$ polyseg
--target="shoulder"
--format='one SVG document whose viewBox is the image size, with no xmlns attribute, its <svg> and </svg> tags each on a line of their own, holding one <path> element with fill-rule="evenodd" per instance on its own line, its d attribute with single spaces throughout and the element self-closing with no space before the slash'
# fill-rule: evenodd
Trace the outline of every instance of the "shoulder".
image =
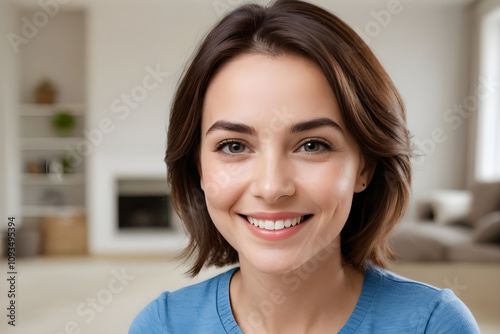
<svg viewBox="0 0 500 334">
<path fill-rule="evenodd" d="M 465 304 L 449 289 L 442 289 L 436 299 L 435 306 L 427 324 L 426 331 L 428 333 L 443 333 L 453 331 L 451 332 L 470 333 L 480 333 L 478 326 L 472 314 Z"/>
<path fill-rule="evenodd" d="M 131 334 L 148 333 L 146 332 L 159 333 L 168 333 L 167 326 L 167 315 L 166 311 L 167 307 L 168 293 L 170 292 L 163 292 L 161 295 L 152 301 L 145 307 L 142 310 L 134 319 L 128 333 Z"/>
<path fill-rule="evenodd" d="M 372 314 L 383 319 L 388 323 L 394 323 L 400 328 L 411 328 L 424 333 L 446 333 L 450 332 L 471 333 L 479 333 L 477 323 L 469 310 L 461 300 L 449 289 L 442 289 L 397 275 L 387 270 L 376 267 L 367 272 L 365 279 L 369 281 L 373 290 L 373 297 Z"/>
<path fill-rule="evenodd" d="M 375 267 L 367 271 L 367 275 L 370 275 L 372 280 L 378 282 L 378 287 L 380 291 L 380 298 L 403 298 L 411 301 L 416 297 L 429 301 L 439 296 L 441 289 L 428 284 L 410 279 L 396 274 L 390 271 L 377 267 Z"/>
<path fill-rule="evenodd" d="M 129 330 L 129 334 L 150 333 L 187 333 L 188 328 L 191 333 L 193 329 L 197 327 L 196 323 L 206 326 L 212 323 L 217 323 L 219 320 L 217 313 L 217 294 L 219 283 L 223 280 L 229 280 L 235 269 L 231 270 L 199 283 L 182 288 L 171 292 L 165 291 L 147 305 L 135 318 Z"/>
</svg>

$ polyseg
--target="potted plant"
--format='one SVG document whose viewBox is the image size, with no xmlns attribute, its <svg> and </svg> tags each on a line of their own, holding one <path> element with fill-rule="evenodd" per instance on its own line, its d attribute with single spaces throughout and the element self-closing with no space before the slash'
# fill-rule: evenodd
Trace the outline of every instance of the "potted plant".
<svg viewBox="0 0 500 334">
<path fill-rule="evenodd" d="M 63 173 L 72 173 L 74 170 L 75 160 L 72 156 L 68 155 L 65 155 L 62 159 L 62 167 Z"/>
<path fill-rule="evenodd" d="M 56 89 L 54 85 L 50 80 L 44 78 L 36 88 L 35 95 L 36 93 L 36 103 L 45 104 L 51 104 L 55 103 Z"/>
<path fill-rule="evenodd" d="M 61 111 L 57 113 L 52 117 L 52 127 L 56 133 L 60 136 L 66 137 L 71 136 L 75 128 L 76 123 L 74 115 L 67 111 Z"/>
</svg>

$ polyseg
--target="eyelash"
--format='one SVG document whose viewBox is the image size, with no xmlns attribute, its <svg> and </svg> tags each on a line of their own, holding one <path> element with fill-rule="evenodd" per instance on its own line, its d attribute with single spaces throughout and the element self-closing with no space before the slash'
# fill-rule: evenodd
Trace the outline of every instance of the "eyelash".
<svg viewBox="0 0 500 334">
<path fill-rule="evenodd" d="M 317 143 L 321 144 L 324 148 L 323 150 L 316 152 L 303 152 L 303 153 L 316 155 L 314 154 L 321 154 L 326 152 L 324 151 L 333 151 L 334 149 L 332 145 L 326 141 L 320 138 L 306 138 L 308 139 L 304 140 L 300 146 L 301 147 L 308 143 Z M 216 152 L 218 151 L 225 155 L 230 156 L 235 156 L 241 154 L 239 153 L 233 153 L 229 154 L 223 151 L 223 148 L 228 145 L 234 143 L 242 145 L 246 147 L 246 146 L 243 141 L 232 139 L 225 139 L 217 144 L 216 147 Z"/>
</svg>

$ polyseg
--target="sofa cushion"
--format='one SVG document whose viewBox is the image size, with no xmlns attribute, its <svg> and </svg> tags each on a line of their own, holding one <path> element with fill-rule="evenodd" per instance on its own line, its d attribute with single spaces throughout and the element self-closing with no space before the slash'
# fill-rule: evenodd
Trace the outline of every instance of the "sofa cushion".
<svg viewBox="0 0 500 334">
<path fill-rule="evenodd" d="M 500 211 L 496 211 L 486 215 L 478 221 L 475 229 L 472 235 L 472 241 L 478 243 L 497 243 L 500 248 Z"/>
<path fill-rule="evenodd" d="M 432 194 L 430 203 L 432 211 L 434 215 L 434 221 L 439 224 L 447 224 L 465 221 L 470 212 L 473 196 L 471 192 L 463 190 L 437 190 Z"/>
<path fill-rule="evenodd" d="M 462 243 L 449 246 L 446 251 L 446 260 L 453 261 L 460 261 L 495 262 L 500 262 L 500 247 L 495 244 Z"/>
<path fill-rule="evenodd" d="M 469 188 L 473 195 L 472 206 L 471 210 L 466 220 L 470 225 L 475 226 L 479 221 L 483 217 L 490 213 L 495 211 L 500 210 L 500 182 L 495 183 L 476 183 Z"/>
<path fill-rule="evenodd" d="M 452 225 L 439 225 L 433 222 L 417 221 L 419 222 L 405 222 L 396 226 L 391 236 L 391 244 L 394 250 L 401 260 L 419 261 L 426 260 L 444 260 L 446 255 L 446 250 L 449 245 L 466 243 L 471 241 L 471 236 L 470 228 L 466 228 Z"/>
</svg>

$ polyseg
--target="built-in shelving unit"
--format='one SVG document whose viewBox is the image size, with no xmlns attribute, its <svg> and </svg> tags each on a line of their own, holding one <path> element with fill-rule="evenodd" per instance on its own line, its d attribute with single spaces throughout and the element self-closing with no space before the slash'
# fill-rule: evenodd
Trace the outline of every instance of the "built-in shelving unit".
<svg viewBox="0 0 500 334">
<path fill-rule="evenodd" d="M 24 45 L 19 55 L 19 103 L 16 109 L 17 120 L 15 145 L 18 165 L 16 179 L 19 185 L 19 219 L 22 225 L 26 235 L 36 235 L 27 231 L 36 231 L 39 239 L 32 238 L 30 242 L 40 242 L 39 253 L 51 255 L 82 254 L 86 249 L 86 181 L 85 156 L 78 154 L 78 146 L 82 146 L 87 113 L 86 96 L 86 82 L 85 9 L 66 10 L 62 8 L 56 15 L 50 18 L 50 23 L 41 28 L 39 34 Z M 20 17 L 33 17 L 41 8 L 34 1 L 33 6 L 27 6 L 19 9 Z"/>
<path fill-rule="evenodd" d="M 84 124 L 85 108 L 83 104 L 31 104 L 20 104 L 20 143 L 22 172 L 21 177 L 23 202 L 21 203 L 22 215 L 26 217 L 40 217 L 57 214 L 84 214 L 85 209 L 84 196 L 85 174 L 82 160 L 77 163 L 73 162 L 73 166 L 64 168 L 63 161 L 83 138 L 81 134 Z M 73 115 L 76 124 L 71 136 L 65 137 L 58 136 L 56 132 L 51 127 L 51 120 L 60 111 Z"/>
</svg>

